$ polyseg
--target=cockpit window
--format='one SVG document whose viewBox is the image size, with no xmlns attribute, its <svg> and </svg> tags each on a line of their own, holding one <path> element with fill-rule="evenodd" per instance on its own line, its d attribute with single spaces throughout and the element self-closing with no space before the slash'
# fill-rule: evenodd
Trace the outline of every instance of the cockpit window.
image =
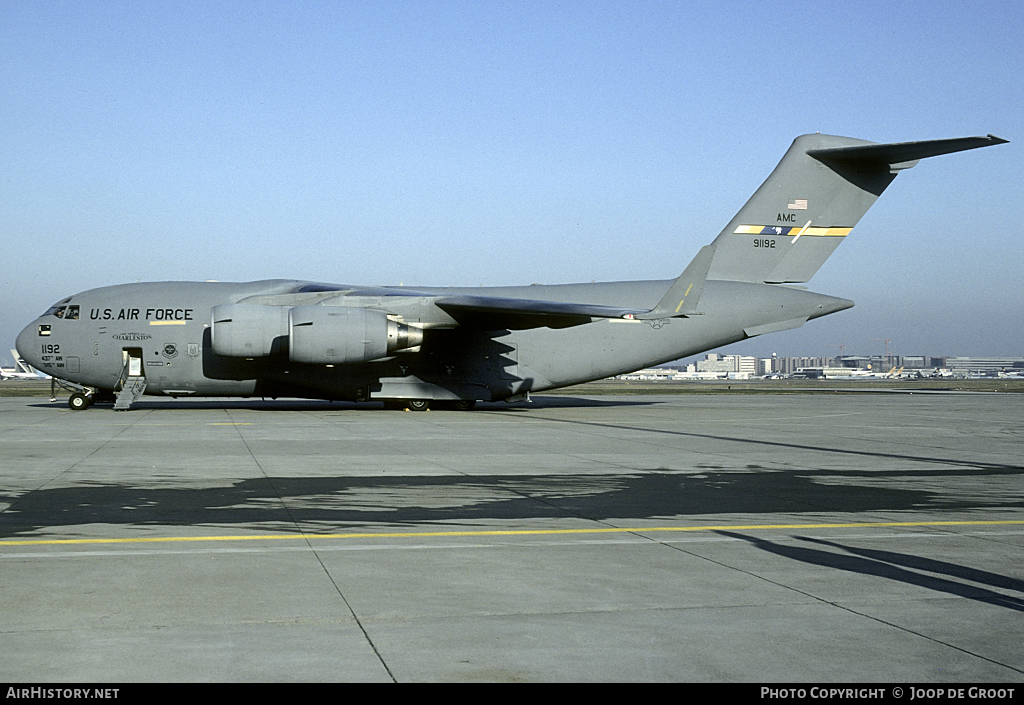
<svg viewBox="0 0 1024 705">
<path fill-rule="evenodd" d="M 80 305 L 71 305 L 67 306 L 63 305 L 55 305 L 48 310 L 43 314 L 44 316 L 51 315 L 61 319 L 74 320 L 78 320 L 80 316 Z"/>
<path fill-rule="evenodd" d="M 59 318 L 64 318 L 67 313 L 67 308 L 66 304 L 70 301 L 72 297 L 68 297 L 60 301 L 52 306 L 42 315 L 43 317 L 53 315 Z M 79 308 L 78 306 L 73 307 L 76 311 L 76 315 Z"/>
</svg>

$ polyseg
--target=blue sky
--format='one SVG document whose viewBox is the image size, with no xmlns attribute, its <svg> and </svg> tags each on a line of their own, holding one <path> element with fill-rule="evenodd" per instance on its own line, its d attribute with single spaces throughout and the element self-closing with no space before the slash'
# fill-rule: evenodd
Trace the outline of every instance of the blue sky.
<svg viewBox="0 0 1024 705">
<path fill-rule="evenodd" d="M 1012 144 L 927 160 L 899 177 L 809 284 L 812 290 L 853 299 L 858 307 L 790 332 L 754 339 L 723 352 L 823 355 L 882 353 L 886 337 L 897 354 L 1024 355 L 1024 315 L 1020 159 L 1024 135 L 1024 4 L 1018 2 L 790 3 L 725 2 L 216 2 L 0 2 L 0 215 L 5 249 L 0 337 L 12 342 L 21 327 L 59 298 L 98 286 L 140 280 L 246 280 L 281 277 L 359 284 L 496 285 L 676 277 L 700 247 L 713 239 L 771 170 L 796 135 L 818 131 L 886 142 L 995 133 Z"/>
</svg>

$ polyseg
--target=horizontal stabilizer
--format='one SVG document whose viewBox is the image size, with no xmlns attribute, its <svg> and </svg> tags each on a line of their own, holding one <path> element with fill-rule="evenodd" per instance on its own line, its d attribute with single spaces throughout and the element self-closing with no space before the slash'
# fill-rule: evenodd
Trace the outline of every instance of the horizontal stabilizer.
<svg viewBox="0 0 1024 705">
<path fill-rule="evenodd" d="M 898 167 L 908 168 L 921 159 L 993 145 L 1007 143 L 1007 140 L 991 135 L 981 137 L 972 137 L 884 144 L 866 144 L 833 148 L 811 149 L 807 151 L 808 155 L 818 160 L 842 163 L 861 170 L 873 170 Z"/>
</svg>

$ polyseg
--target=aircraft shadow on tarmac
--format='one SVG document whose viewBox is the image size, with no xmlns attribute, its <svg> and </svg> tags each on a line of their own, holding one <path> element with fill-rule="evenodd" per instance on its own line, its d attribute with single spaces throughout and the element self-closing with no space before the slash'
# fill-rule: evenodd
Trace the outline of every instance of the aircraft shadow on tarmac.
<svg viewBox="0 0 1024 705">
<path fill-rule="evenodd" d="M 900 511 L 938 512 L 1024 506 L 1020 498 L 965 498 L 962 493 L 883 486 L 931 476 L 982 476 L 1021 472 L 1022 468 L 951 468 L 916 471 L 781 471 L 749 466 L 742 468 L 698 468 L 696 473 L 660 470 L 609 475 L 556 475 L 352 477 L 269 477 L 240 480 L 222 487 L 183 487 L 181 478 L 170 481 L 157 479 L 145 486 L 81 482 L 73 487 L 34 490 L 16 498 L 0 516 L 0 537 L 25 536 L 55 526 L 65 538 L 93 534 L 74 527 L 113 525 L 115 535 L 145 526 L 162 536 L 161 527 L 206 527 L 235 532 L 301 533 L 311 535 L 349 531 L 450 530 L 493 529 L 503 521 L 583 517 L 592 520 L 613 520 L 618 526 L 635 520 L 666 521 L 687 517 L 814 512 L 846 513 Z M 797 536 L 812 547 L 773 541 L 721 529 L 720 534 L 746 541 L 760 550 L 787 559 L 858 574 L 876 576 L 1023 612 L 1024 598 L 1000 593 L 996 589 L 1024 592 L 1024 581 L 915 555 L 845 546 L 833 540 Z M 871 485 L 856 484 L 870 475 Z"/>
<path fill-rule="evenodd" d="M 875 576 L 1018 611 L 1024 611 L 1024 581 L 999 574 L 920 556 L 890 551 L 847 546 L 835 541 L 809 537 L 797 537 L 798 540 L 838 550 L 834 551 L 771 541 L 731 531 L 716 531 L 720 535 L 741 539 L 766 552 L 800 562 L 863 575 Z M 1016 591 L 1023 596 L 1007 595 L 989 588 Z"/>
<path fill-rule="evenodd" d="M 593 474 L 369 477 L 347 476 L 265 477 L 239 480 L 224 486 L 188 487 L 185 477 L 155 477 L 145 484 L 113 484 L 82 480 L 70 487 L 45 488 L 0 498 L 10 504 L 0 515 L 0 537 L 20 536 L 59 526 L 61 535 L 76 535 L 74 527 L 101 524 L 129 527 L 210 526 L 316 534 L 358 529 L 391 530 L 428 525 L 435 529 L 494 528 L 496 521 L 583 518 L 594 521 L 664 521 L 709 515 L 892 512 L 940 512 L 1024 508 L 1024 498 L 991 493 L 966 496 L 962 483 L 928 483 L 928 489 L 909 488 L 924 479 L 964 477 L 976 483 L 988 476 L 1020 474 L 1024 468 L 934 468 L 918 470 L 779 470 L 750 465 L 740 468 L 700 467 L 684 472 L 660 469 L 616 474 Z"/>
</svg>

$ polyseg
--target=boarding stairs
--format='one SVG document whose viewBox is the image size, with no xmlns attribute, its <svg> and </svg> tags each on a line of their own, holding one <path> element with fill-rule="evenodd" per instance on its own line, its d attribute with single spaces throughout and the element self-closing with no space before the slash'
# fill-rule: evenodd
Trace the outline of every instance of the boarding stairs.
<svg viewBox="0 0 1024 705">
<path fill-rule="evenodd" d="M 121 389 L 117 394 L 114 410 L 128 410 L 137 399 L 142 396 L 146 387 L 146 381 L 145 377 L 133 377 L 125 378 Z"/>
</svg>

